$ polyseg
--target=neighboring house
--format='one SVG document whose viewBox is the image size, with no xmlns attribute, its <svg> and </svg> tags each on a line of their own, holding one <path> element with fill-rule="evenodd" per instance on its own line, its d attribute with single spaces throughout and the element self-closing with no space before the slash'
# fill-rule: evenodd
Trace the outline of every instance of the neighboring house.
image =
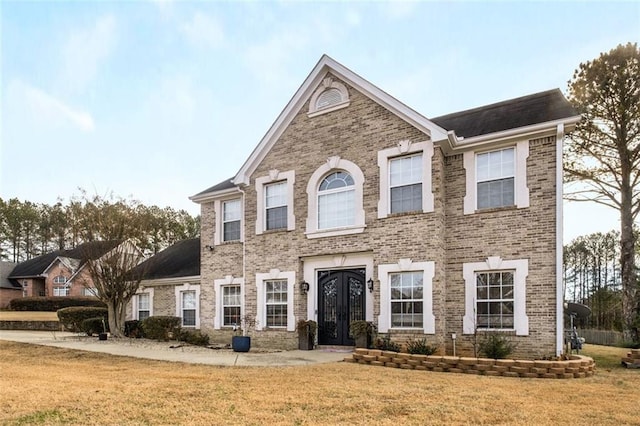
<svg viewBox="0 0 640 426">
<path fill-rule="evenodd" d="M 181 241 L 158 253 L 136 267 L 133 272 L 141 272 L 143 277 L 138 290 L 128 307 L 127 318 L 141 320 L 151 316 L 177 316 L 182 318 L 182 326 L 190 328 L 200 328 L 200 277 L 201 245 L 199 237 L 187 240 Z"/>
<path fill-rule="evenodd" d="M 0 309 L 6 309 L 12 299 L 22 297 L 23 293 L 23 288 L 19 283 L 10 281 L 8 277 L 11 272 L 15 267 L 17 263 L 7 262 L 0 262 Z"/>
<path fill-rule="evenodd" d="M 24 296 L 95 296 L 96 292 L 92 285 L 92 280 L 86 264 L 88 260 L 99 259 L 111 252 L 119 243 L 112 241 L 95 241 L 82 244 L 73 249 L 65 250 L 59 250 L 30 259 L 17 265 L 11 272 L 8 278 L 11 283 L 24 289 Z"/>
<path fill-rule="evenodd" d="M 424 338 L 451 353 L 456 335 L 457 353 L 471 354 L 476 332 L 505 332 L 517 342 L 517 353 L 529 357 L 562 352 L 562 144 L 566 133 L 572 130 L 580 117 L 557 89 L 431 119 L 426 118 L 327 56 L 323 56 L 236 175 L 190 198 L 201 205 L 201 264 L 197 299 L 199 327 L 216 339 L 226 339 L 242 314 L 257 316 L 256 341 L 287 348 L 297 347 L 296 321 L 308 318 L 319 322 L 319 345 L 353 345 L 348 329 L 351 320 L 364 319 L 377 323 L 379 331 L 402 343 L 408 338 Z M 177 290 L 167 290 L 168 307 Z"/>
</svg>

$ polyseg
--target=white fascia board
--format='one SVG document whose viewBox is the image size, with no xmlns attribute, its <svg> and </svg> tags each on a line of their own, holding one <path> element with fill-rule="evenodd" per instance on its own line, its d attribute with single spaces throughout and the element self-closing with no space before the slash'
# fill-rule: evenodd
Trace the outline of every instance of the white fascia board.
<svg viewBox="0 0 640 426">
<path fill-rule="evenodd" d="M 236 187 L 232 187 L 234 188 L 230 188 L 222 190 L 209 192 L 203 194 L 195 195 L 188 198 L 195 203 L 201 204 L 207 202 L 208 202 L 234 194 L 242 192 Z"/>
<path fill-rule="evenodd" d="M 186 276 L 180 277 L 164 278 L 144 280 L 140 281 L 139 287 L 151 287 L 162 286 L 177 285 L 181 285 L 187 282 L 195 285 L 200 283 L 201 277 L 199 274 L 194 276 Z"/>
<path fill-rule="evenodd" d="M 445 139 L 448 135 L 445 130 L 350 70 L 334 60 L 325 54 L 321 58 L 257 146 L 232 181 L 236 184 L 243 184 L 248 185 L 252 174 L 293 119 L 296 114 L 329 71 L 338 78 L 346 82 L 368 97 L 426 134 L 433 140 Z"/>
<path fill-rule="evenodd" d="M 517 139 L 551 136 L 556 134 L 558 125 L 563 125 L 567 133 L 573 130 L 576 124 L 582 117 L 578 115 L 557 120 L 492 133 L 466 138 L 459 138 L 454 131 L 449 131 L 445 139 L 436 141 L 444 151 L 446 155 L 450 155 L 476 148 L 479 146 L 484 146 L 489 147 Z"/>
</svg>

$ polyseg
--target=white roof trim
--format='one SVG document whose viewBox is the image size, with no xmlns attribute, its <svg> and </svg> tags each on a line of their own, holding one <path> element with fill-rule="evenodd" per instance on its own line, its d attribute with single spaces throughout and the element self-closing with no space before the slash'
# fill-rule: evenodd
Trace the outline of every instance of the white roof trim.
<svg viewBox="0 0 640 426">
<path fill-rule="evenodd" d="M 348 83 L 357 90 L 399 117 L 431 137 L 433 141 L 447 139 L 447 132 L 442 128 L 353 72 L 328 56 L 324 54 L 308 76 L 254 150 L 233 179 L 233 183 L 248 185 L 251 175 L 285 130 L 296 114 L 316 89 L 329 71 L 336 77 Z M 192 197 L 192 201 L 198 201 Z"/>
<path fill-rule="evenodd" d="M 233 187 L 222 190 L 214 191 L 199 194 L 189 197 L 190 200 L 196 203 L 202 203 L 212 201 L 219 198 L 238 193 L 242 193 L 238 187 Z"/>
<path fill-rule="evenodd" d="M 148 279 L 140 281 L 139 287 L 152 287 L 159 286 L 178 285 L 182 285 L 186 283 L 200 283 L 201 277 L 199 274 L 194 276 L 186 276 L 166 278 Z"/>
<path fill-rule="evenodd" d="M 572 131 L 576 124 L 582 117 L 578 115 L 570 117 L 523 127 L 466 138 L 459 138 L 454 131 L 449 131 L 446 140 L 437 141 L 448 156 L 449 155 L 475 148 L 479 145 L 488 146 L 508 141 L 512 139 L 517 139 L 539 137 L 545 133 L 556 134 L 558 125 L 562 124 L 567 132 Z"/>
</svg>

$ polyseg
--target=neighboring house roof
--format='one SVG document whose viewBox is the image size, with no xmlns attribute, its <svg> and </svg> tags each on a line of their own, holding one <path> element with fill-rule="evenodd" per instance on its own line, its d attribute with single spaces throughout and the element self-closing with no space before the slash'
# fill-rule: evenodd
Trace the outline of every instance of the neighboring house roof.
<svg viewBox="0 0 640 426">
<path fill-rule="evenodd" d="M 193 276 L 200 276 L 200 258 L 201 250 L 199 237 L 178 242 L 148 259 L 132 270 L 133 274 L 142 272 L 144 280 Z"/>
<path fill-rule="evenodd" d="M 433 118 L 432 121 L 447 130 L 454 131 L 458 135 L 466 138 L 493 133 L 576 116 L 579 114 L 565 98 L 558 88 L 505 101 Z"/>
<path fill-rule="evenodd" d="M 0 262 L 0 288 L 11 289 L 22 289 L 22 287 L 19 283 L 15 282 L 9 280 L 8 277 L 16 265 L 16 263 L 10 262 Z"/>
<path fill-rule="evenodd" d="M 66 250 L 59 250 L 39 256 L 18 264 L 9 275 L 9 279 L 40 277 L 57 258 L 69 258 L 79 260 L 78 265 L 82 265 L 89 259 L 98 259 L 118 245 L 118 241 L 94 241 L 84 243 L 72 249 Z"/>
</svg>

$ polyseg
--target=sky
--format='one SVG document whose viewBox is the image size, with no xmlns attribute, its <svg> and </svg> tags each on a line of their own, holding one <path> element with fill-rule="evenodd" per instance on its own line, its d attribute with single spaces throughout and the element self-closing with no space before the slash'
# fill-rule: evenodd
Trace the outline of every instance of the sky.
<svg viewBox="0 0 640 426">
<path fill-rule="evenodd" d="M 324 53 L 428 118 L 555 88 L 565 92 L 576 67 L 621 43 L 640 41 L 640 2 L 473 2 L 451 1 L 332 2 L 112 1 L 0 1 L 0 91 L 0 197 L 52 204 L 59 198 L 67 200 L 82 188 L 92 194 L 130 197 L 149 205 L 169 206 L 199 215 L 199 207 L 187 198 L 230 177 L 236 173 Z M 597 205 L 565 203 L 565 243 L 579 235 L 619 228 L 616 211 Z"/>
</svg>

